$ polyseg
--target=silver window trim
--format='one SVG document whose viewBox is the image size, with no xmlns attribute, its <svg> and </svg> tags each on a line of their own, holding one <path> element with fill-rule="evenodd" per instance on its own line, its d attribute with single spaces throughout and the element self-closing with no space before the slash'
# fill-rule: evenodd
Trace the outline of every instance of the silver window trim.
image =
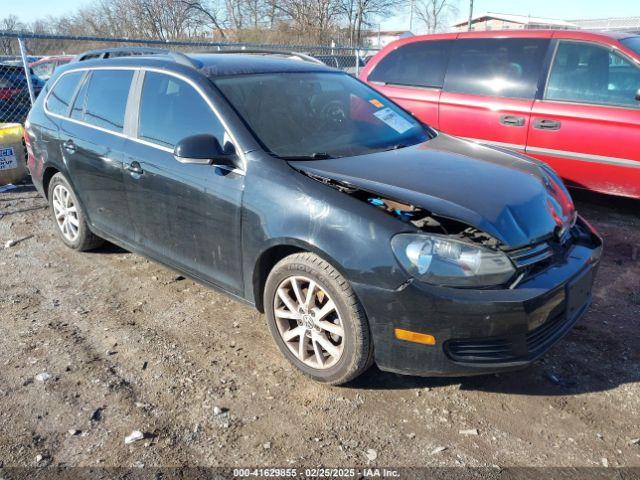
<svg viewBox="0 0 640 480">
<path fill-rule="evenodd" d="M 47 107 L 48 100 L 60 79 L 66 75 L 75 72 L 85 72 L 97 70 L 115 70 L 146 71 L 169 75 L 184 81 L 196 90 L 197 93 L 202 97 L 221 124 L 236 149 L 244 167 L 245 168 L 233 168 L 223 165 L 212 165 L 240 175 L 246 175 L 246 160 L 243 152 L 238 147 L 239 143 L 227 124 L 211 101 L 199 86 L 192 80 L 186 76 L 178 73 L 158 68 L 141 66 L 134 67 L 122 66 L 98 66 L 94 67 L 83 67 L 70 69 L 62 73 L 48 91 L 43 103 L 43 108 L 46 114 L 64 120 L 94 129 L 126 139 L 173 154 L 173 149 L 122 133 L 110 130 L 78 120 L 52 112 Z"/>
</svg>

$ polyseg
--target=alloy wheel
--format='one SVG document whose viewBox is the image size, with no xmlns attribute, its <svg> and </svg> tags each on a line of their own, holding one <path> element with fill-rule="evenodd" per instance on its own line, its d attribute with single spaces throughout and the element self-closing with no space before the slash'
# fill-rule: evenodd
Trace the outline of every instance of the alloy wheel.
<svg viewBox="0 0 640 480">
<path fill-rule="evenodd" d="M 307 366 L 317 369 L 327 369 L 335 365 L 341 357 L 344 349 L 344 327 L 335 303 L 324 289 L 313 280 L 303 276 L 291 276 L 282 281 L 276 291 L 274 302 L 274 314 L 277 327 L 281 337 L 293 355 Z"/>
<path fill-rule="evenodd" d="M 78 238 L 79 232 L 79 221 L 77 207 L 69 190 L 63 185 L 55 185 L 53 192 L 52 205 L 57 224 L 62 234 L 68 241 L 73 242 Z"/>
</svg>

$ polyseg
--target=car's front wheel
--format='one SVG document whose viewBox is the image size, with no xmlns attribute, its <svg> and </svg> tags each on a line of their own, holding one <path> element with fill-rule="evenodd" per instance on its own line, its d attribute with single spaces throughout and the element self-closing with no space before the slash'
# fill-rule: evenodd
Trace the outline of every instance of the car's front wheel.
<svg viewBox="0 0 640 480">
<path fill-rule="evenodd" d="M 48 199 L 53 219 L 57 227 L 57 232 L 64 243 L 69 247 L 77 250 L 84 251 L 93 249 L 101 245 L 104 240 L 92 233 L 87 224 L 85 215 L 75 193 L 67 180 L 62 173 L 57 173 L 51 178 L 48 189 Z"/>
<path fill-rule="evenodd" d="M 301 371 L 317 381 L 336 385 L 346 383 L 364 372 L 372 362 L 373 347 L 365 314 L 348 281 L 333 267 L 317 255 L 310 253 L 299 253 L 284 258 L 271 271 L 265 286 L 264 301 L 268 324 L 278 346 L 287 359 Z"/>
</svg>

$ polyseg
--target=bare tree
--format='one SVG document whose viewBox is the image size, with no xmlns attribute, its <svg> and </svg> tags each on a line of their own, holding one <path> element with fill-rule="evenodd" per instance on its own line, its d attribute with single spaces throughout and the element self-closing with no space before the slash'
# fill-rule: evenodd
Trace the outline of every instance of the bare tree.
<svg viewBox="0 0 640 480">
<path fill-rule="evenodd" d="M 406 7 L 407 0 L 355 0 L 354 40 L 354 44 L 359 46 L 362 45 L 362 33 L 364 29 L 372 26 L 372 20 L 377 17 L 385 17 L 390 15 L 395 11 Z"/>
<path fill-rule="evenodd" d="M 442 30 L 446 27 L 446 20 L 452 16 L 458 13 L 457 0 L 421 0 L 416 3 L 415 10 L 416 18 L 423 24 L 427 33 L 435 33 Z"/>
<path fill-rule="evenodd" d="M 265 43 L 327 44 L 334 41 L 341 44 L 362 45 L 364 31 L 376 23 L 380 17 L 388 16 L 405 7 L 409 0 L 91 0 L 72 14 L 35 22 L 28 28 L 43 33 L 55 33 L 73 36 L 117 37 L 134 39 L 179 40 L 220 38 L 224 40 L 247 41 Z M 57 43 L 40 41 L 33 44 L 40 53 L 52 53 L 65 50 L 69 52 L 104 47 L 113 42 L 86 42 L 80 43 L 69 40 Z M 0 21 L 0 28 L 7 30 L 25 28 L 14 15 Z M 0 48 L 5 52 L 16 52 L 15 41 L 0 38 Z"/>
<path fill-rule="evenodd" d="M 25 25 L 21 22 L 17 16 L 12 14 L 8 16 L 0 19 L 0 30 L 16 31 L 25 29 Z M 17 43 L 14 38 L 2 37 L 0 39 L 0 52 L 5 55 L 17 55 L 19 51 Z"/>
<path fill-rule="evenodd" d="M 224 24 L 224 18 L 222 18 L 220 6 L 216 3 L 209 2 L 208 4 L 204 4 L 202 1 L 194 0 L 181 0 L 181 2 L 187 6 L 189 10 L 194 11 L 203 16 L 209 20 L 214 30 L 218 32 L 223 40 L 226 38 Z"/>
<path fill-rule="evenodd" d="M 308 39 L 316 43 L 334 29 L 340 13 L 339 5 L 337 0 L 280 0 L 276 6 L 277 10 L 282 13 L 291 24 L 291 28 L 297 35 Z"/>
</svg>

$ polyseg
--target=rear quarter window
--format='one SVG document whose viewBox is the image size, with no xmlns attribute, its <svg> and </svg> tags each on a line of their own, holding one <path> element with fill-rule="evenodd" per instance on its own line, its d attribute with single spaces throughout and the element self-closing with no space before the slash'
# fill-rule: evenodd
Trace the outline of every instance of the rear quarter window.
<svg viewBox="0 0 640 480">
<path fill-rule="evenodd" d="M 535 97 L 549 43 L 548 39 L 511 38 L 507 39 L 464 39 L 455 41 L 443 89 L 450 92 L 488 96 L 530 99 Z"/>
<path fill-rule="evenodd" d="M 64 75 L 58 80 L 46 101 L 46 108 L 52 113 L 66 116 L 68 112 L 70 104 L 73 99 L 73 95 L 84 72 L 73 72 Z"/>
<path fill-rule="evenodd" d="M 451 48 L 452 41 L 444 40 L 442 41 L 432 41 L 414 42 L 401 46 L 390 52 L 380 60 L 368 77 L 368 81 L 399 85 L 442 88 L 442 87 Z"/>
</svg>

